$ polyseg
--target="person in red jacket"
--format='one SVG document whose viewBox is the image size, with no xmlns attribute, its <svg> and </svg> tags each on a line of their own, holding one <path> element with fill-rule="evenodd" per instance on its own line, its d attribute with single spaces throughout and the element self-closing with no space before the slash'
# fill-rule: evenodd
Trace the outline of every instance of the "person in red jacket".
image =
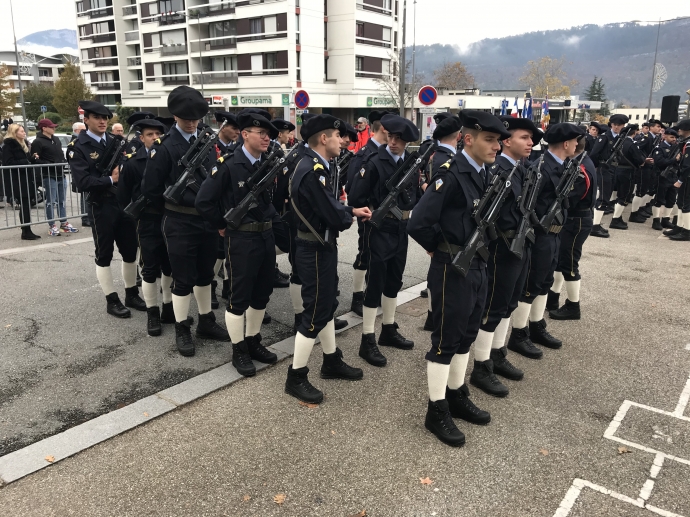
<svg viewBox="0 0 690 517">
<path fill-rule="evenodd" d="M 357 130 L 357 140 L 352 140 L 349 146 L 349 150 L 355 153 L 365 146 L 371 136 L 371 132 L 370 127 L 366 118 L 364 117 L 360 117 L 357 122 L 356 128 Z"/>
</svg>

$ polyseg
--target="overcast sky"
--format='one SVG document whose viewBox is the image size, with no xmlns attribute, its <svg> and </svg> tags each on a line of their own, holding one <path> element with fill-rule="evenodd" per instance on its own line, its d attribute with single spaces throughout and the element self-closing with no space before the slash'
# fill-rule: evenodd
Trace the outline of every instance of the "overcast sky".
<svg viewBox="0 0 690 517">
<path fill-rule="evenodd" d="M 417 0 L 417 18 L 416 40 L 418 44 L 445 43 L 466 47 L 471 43 L 487 38 L 501 37 L 539 30 L 557 29 L 586 24 L 602 24 L 635 20 L 657 20 L 661 14 L 665 19 L 681 16 L 690 16 L 690 1 L 684 0 L 664 4 L 650 0 L 629 0 L 625 2 L 608 2 L 601 0 L 580 0 L 576 2 L 543 2 L 524 5 L 514 0 L 497 0 L 474 2 L 458 0 Z M 76 30 L 75 0 L 12 0 L 13 4 L 17 40 L 35 31 L 67 28 Z M 0 49 L 11 48 L 13 43 L 11 21 L 9 14 L 9 0 L 0 0 L 1 7 L 0 22 Z M 412 43 L 414 0 L 407 0 L 408 10 L 408 45 Z"/>
</svg>

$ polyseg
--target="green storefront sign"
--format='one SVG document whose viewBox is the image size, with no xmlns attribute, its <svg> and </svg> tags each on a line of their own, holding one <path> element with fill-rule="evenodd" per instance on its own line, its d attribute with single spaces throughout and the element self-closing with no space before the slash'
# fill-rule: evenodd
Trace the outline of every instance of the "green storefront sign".
<svg viewBox="0 0 690 517">
<path fill-rule="evenodd" d="M 234 106 L 270 106 L 274 103 L 271 95 L 232 95 L 231 98 L 231 105 Z"/>
<path fill-rule="evenodd" d="M 367 97 L 367 107 L 384 106 L 393 106 L 396 104 L 394 99 L 391 97 Z"/>
<path fill-rule="evenodd" d="M 288 94 L 282 94 L 282 105 L 285 106 L 289 106 L 290 102 L 290 95 Z"/>
</svg>

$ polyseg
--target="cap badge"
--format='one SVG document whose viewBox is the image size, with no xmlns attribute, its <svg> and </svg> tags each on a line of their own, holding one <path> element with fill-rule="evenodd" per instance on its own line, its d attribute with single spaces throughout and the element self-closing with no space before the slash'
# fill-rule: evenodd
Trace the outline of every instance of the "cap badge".
<svg viewBox="0 0 690 517">
<path fill-rule="evenodd" d="M 253 125 L 257 127 L 261 126 L 260 125 L 260 121 L 258 120 L 253 120 Z"/>
<path fill-rule="evenodd" d="M 478 131 L 483 131 L 482 127 L 479 124 L 475 124 L 475 129 Z"/>
<path fill-rule="evenodd" d="M 506 129 L 509 129 L 509 123 L 508 121 L 504 121 L 503 123 Z"/>
<path fill-rule="evenodd" d="M 333 126 L 334 124 L 334 128 L 338 129 L 340 126 L 341 125 L 339 120 L 335 120 Z"/>
</svg>

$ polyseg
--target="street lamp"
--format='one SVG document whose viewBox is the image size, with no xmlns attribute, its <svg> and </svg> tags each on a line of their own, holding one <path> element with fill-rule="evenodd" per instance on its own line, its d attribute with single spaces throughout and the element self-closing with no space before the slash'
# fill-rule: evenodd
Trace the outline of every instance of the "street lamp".
<svg viewBox="0 0 690 517">
<path fill-rule="evenodd" d="M 23 124 L 25 128 L 27 124 L 22 84 L 20 67 L 19 56 L 17 45 L 16 34 L 14 23 L 13 12 L 12 0 L 10 0 L 11 15 L 13 32 L 15 52 L 17 67 L 17 73 L 19 92 L 20 101 L 22 112 Z"/>
</svg>

